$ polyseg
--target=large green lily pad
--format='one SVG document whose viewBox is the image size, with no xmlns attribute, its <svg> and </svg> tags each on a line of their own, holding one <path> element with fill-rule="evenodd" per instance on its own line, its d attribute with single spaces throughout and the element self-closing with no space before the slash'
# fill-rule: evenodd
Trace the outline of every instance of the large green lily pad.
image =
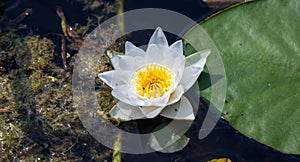
<svg viewBox="0 0 300 162">
<path fill-rule="evenodd" d="M 300 0 L 260 0 L 250 3 L 244 4 L 240 6 L 224 12 L 208 20 L 201 25 L 208 33 L 212 38 L 219 50 L 224 63 L 227 79 L 227 94 L 225 104 L 222 115 L 232 126 L 244 134 L 258 141 L 284 153 L 300 154 L 300 9 Z M 185 35 L 186 38 L 192 38 L 197 31 L 197 26 Z M 202 97 L 209 99 L 209 95 L 204 88 Z"/>
</svg>

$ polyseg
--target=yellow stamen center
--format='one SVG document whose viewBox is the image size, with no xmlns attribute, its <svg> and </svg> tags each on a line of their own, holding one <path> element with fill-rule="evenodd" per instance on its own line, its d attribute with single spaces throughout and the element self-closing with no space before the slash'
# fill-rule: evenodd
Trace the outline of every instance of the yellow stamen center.
<svg viewBox="0 0 300 162">
<path fill-rule="evenodd" d="M 149 64 L 151 65 L 146 65 L 145 67 L 138 70 L 135 75 L 132 81 L 135 83 L 135 89 L 137 94 L 146 98 L 157 98 L 163 96 L 165 92 L 169 92 L 170 88 L 174 81 L 174 77 L 172 72 L 167 67 L 156 64 Z"/>
</svg>

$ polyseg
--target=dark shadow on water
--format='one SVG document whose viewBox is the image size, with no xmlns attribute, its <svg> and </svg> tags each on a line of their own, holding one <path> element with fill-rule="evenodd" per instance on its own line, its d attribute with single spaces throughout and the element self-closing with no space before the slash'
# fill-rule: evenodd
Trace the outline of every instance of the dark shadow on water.
<svg viewBox="0 0 300 162">
<path fill-rule="evenodd" d="M 194 21 L 198 21 L 203 19 L 209 15 L 214 11 L 207 6 L 203 3 L 198 1 L 202 1 L 200 0 L 186 0 L 182 1 L 166 0 L 153 0 L 145 1 L 129 0 L 125 0 L 124 3 L 124 10 L 127 11 L 135 9 L 146 8 L 161 8 L 170 10 L 178 12 L 187 16 L 194 20 Z"/>
<path fill-rule="evenodd" d="M 217 82 L 223 78 L 224 78 L 224 76 L 216 74 L 210 74 L 206 72 L 202 72 L 198 80 L 199 84 L 199 89 L 201 90 L 199 91 L 204 90 L 212 86 L 217 83 Z"/>
<path fill-rule="evenodd" d="M 200 104 L 199 110 L 197 114 L 197 117 L 192 126 L 191 140 L 185 148 L 181 151 L 174 153 L 168 154 L 160 153 L 156 152 L 142 155 L 123 154 L 122 161 L 127 162 L 137 162 L 142 161 L 146 162 L 155 161 L 179 161 L 200 162 L 204 162 L 212 159 L 219 158 L 229 158 L 235 162 L 296 162 L 300 160 L 300 156 L 293 155 L 289 155 L 278 152 L 267 146 L 261 144 L 247 137 L 240 133 L 230 126 L 231 125 L 222 119 L 220 119 L 215 127 L 209 135 L 205 138 L 201 140 L 198 139 L 198 135 L 204 118 L 207 112 L 207 109 L 203 100 Z M 206 131 L 205 129 L 200 131 Z"/>
</svg>

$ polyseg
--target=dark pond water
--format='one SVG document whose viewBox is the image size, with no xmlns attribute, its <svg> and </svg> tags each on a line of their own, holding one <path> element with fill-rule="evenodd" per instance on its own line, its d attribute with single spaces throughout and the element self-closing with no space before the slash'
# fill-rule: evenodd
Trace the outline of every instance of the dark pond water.
<svg viewBox="0 0 300 162">
<path fill-rule="evenodd" d="M 191 140 L 184 150 L 174 153 L 169 154 L 157 153 L 152 153 L 140 155 L 122 154 L 122 161 L 206 161 L 211 159 L 227 157 L 233 161 L 242 162 L 277 162 L 300 161 L 300 156 L 289 155 L 278 152 L 251 139 L 241 134 L 234 129 L 225 121 L 220 119 L 211 133 L 204 140 L 199 140 L 197 136 L 203 119 L 208 109 L 201 103 L 198 116 L 192 127 Z M 73 26 L 75 23 L 86 24 L 88 17 L 99 16 L 108 6 L 100 6 L 93 8 L 87 9 L 83 11 L 83 7 L 88 8 L 93 0 L 6 0 L 0 2 L 2 19 L 1 24 L 1 30 L 5 31 L 19 28 L 19 24 L 25 24 L 27 27 L 16 32 L 25 35 L 28 33 L 35 35 L 46 36 L 53 40 L 56 45 L 55 50 L 60 50 L 60 37 L 56 34 L 62 34 L 60 23 L 60 19 L 55 12 L 56 6 L 60 6 L 67 17 L 69 24 Z M 143 8 L 162 8 L 172 10 L 183 14 L 191 18 L 196 21 L 202 20 L 219 9 L 212 9 L 207 6 L 201 0 L 150 0 L 146 1 L 132 0 L 124 0 L 124 11 Z M 21 13 L 28 8 L 32 8 L 32 12 L 19 22 L 9 24 L 8 22 L 15 19 Z M 130 39 L 141 44 L 146 44 L 148 39 L 141 39 L 139 35 L 132 34 Z M 103 12 L 103 19 L 106 19 L 115 14 L 114 8 L 112 12 Z M 80 152 L 84 152 L 85 147 L 77 147 L 80 156 Z M 55 58 L 56 62 L 61 63 L 61 58 Z M 92 158 L 85 157 L 81 160 L 92 160 Z M 111 4 L 114 4 L 114 1 L 107 1 Z M 93 31 L 92 25 L 88 31 Z M 76 53 L 76 50 L 71 53 Z M 29 155 L 34 157 L 34 154 Z M 48 158 L 51 159 L 51 154 Z"/>
</svg>

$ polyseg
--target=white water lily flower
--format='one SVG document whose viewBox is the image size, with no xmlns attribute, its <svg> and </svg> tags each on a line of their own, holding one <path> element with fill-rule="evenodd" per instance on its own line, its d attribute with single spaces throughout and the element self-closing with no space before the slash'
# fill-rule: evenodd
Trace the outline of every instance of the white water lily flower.
<svg viewBox="0 0 300 162">
<path fill-rule="evenodd" d="M 179 40 L 169 46 L 166 38 L 162 30 L 158 27 L 151 37 L 146 51 L 139 48 L 130 42 L 125 42 L 125 55 L 118 55 L 112 54 L 110 57 L 115 70 L 110 71 L 99 74 L 99 78 L 112 88 L 112 95 L 119 100 L 110 112 L 111 117 L 126 120 L 130 120 L 148 118 L 153 118 L 159 115 L 159 114 L 168 118 L 186 120 L 194 120 L 195 116 L 192 106 L 187 98 L 182 95 L 191 88 L 196 81 L 202 71 L 206 61 L 206 59 L 210 52 L 210 50 L 201 51 L 194 54 L 198 60 L 193 60 L 193 64 L 187 65 L 185 57 L 183 54 L 183 48 L 182 41 Z"/>
</svg>

